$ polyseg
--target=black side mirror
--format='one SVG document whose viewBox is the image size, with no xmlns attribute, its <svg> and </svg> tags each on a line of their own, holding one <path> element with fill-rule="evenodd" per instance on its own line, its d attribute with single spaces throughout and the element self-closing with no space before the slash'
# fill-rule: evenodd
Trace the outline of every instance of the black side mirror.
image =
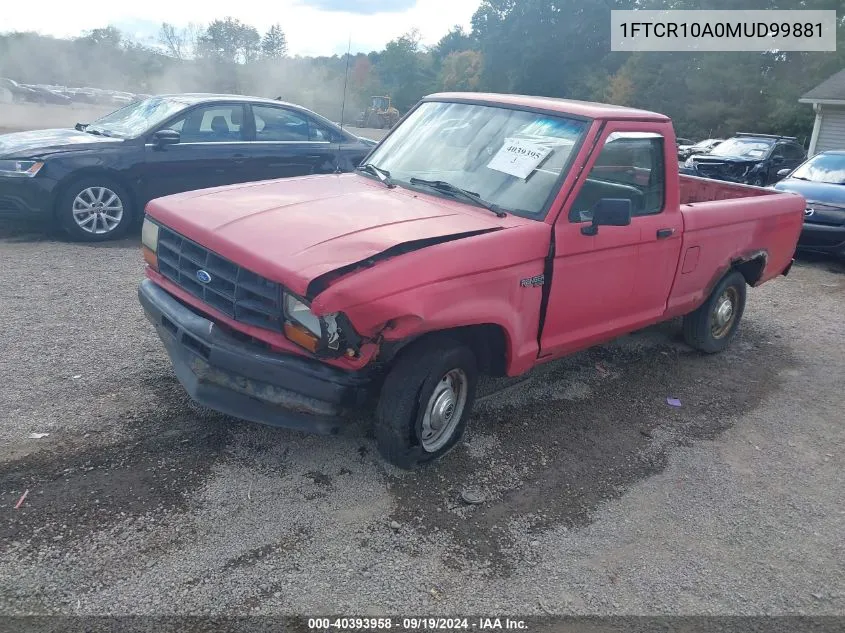
<svg viewBox="0 0 845 633">
<path fill-rule="evenodd" d="M 786 169 L 782 169 L 777 172 L 777 177 L 780 179 L 787 177 L 791 172 L 791 170 L 787 168 Z"/>
<path fill-rule="evenodd" d="M 630 225 L 632 212 L 632 200 L 625 198 L 621 199 L 611 198 L 602 198 L 596 203 L 591 212 L 592 218 L 592 222 L 590 226 L 586 226 L 581 229 L 582 234 L 589 236 L 597 235 L 599 226 L 625 226 Z"/>
<path fill-rule="evenodd" d="M 180 134 L 178 131 L 170 129 L 162 129 L 154 133 L 152 141 L 154 146 L 158 148 L 163 148 L 164 146 L 178 144 L 180 141 Z"/>
<path fill-rule="evenodd" d="M 77 122 L 74 127 L 75 130 L 79 131 L 83 131 L 87 128 L 87 124 L 85 124 Z"/>
</svg>

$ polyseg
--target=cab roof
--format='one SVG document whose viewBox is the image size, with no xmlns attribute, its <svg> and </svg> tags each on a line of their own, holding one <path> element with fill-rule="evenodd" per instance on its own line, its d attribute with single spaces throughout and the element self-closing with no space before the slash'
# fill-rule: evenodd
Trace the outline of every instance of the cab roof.
<svg viewBox="0 0 845 633">
<path fill-rule="evenodd" d="M 461 92 L 444 92 L 428 95 L 424 100 L 433 101 L 468 101 L 488 105 L 503 105 L 542 110 L 549 112 L 579 116 L 591 119 L 638 120 L 665 122 L 671 120 L 665 115 L 649 111 L 608 104 L 548 97 L 489 93 Z"/>
</svg>

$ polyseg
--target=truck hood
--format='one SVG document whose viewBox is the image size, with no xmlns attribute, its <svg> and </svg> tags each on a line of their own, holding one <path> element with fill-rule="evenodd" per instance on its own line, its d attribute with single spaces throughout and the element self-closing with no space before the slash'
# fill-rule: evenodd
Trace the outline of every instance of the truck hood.
<svg viewBox="0 0 845 633">
<path fill-rule="evenodd" d="M 304 296 L 311 281 L 327 273 L 384 255 L 386 251 L 411 250 L 435 243 L 508 227 L 519 222 L 510 216 L 502 220 L 485 210 L 400 188 L 389 189 L 381 183 L 356 174 L 342 174 L 269 181 L 188 192 L 156 199 L 148 203 L 146 210 L 150 217 L 178 233 L 256 273 L 284 285 L 294 292 Z"/>
<path fill-rule="evenodd" d="M 123 143 L 122 139 L 94 135 L 72 129 L 44 129 L 0 135 L 0 158 L 32 158 L 59 150 L 80 149 L 87 149 L 108 144 Z"/>
<path fill-rule="evenodd" d="M 723 156 L 703 154 L 696 154 L 692 156 L 693 162 L 710 163 L 729 163 L 733 164 L 756 163 L 762 162 L 765 159 L 745 156 L 730 156 L 732 155 Z"/>
</svg>

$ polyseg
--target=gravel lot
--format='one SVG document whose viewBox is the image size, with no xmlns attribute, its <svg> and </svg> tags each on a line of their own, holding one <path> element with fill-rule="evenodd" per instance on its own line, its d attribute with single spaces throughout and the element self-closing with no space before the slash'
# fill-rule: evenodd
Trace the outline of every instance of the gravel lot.
<svg viewBox="0 0 845 633">
<path fill-rule="evenodd" d="M 74 245 L 27 224 L 4 221 L 0 228 L 0 375 L 0 613 L 10 614 L 224 614 L 317 613 L 682 614 L 845 614 L 845 439 L 842 379 L 845 363 L 845 268 L 823 260 L 800 261 L 790 275 L 751 292 L 743 328 L 729 352 L 703 358 L 680 343 L 678 323 L 664 324 L 543 368 L 520 380 L 486 384 L 465 443 L 442 463 L 409 474 L 387 467 L 377 456 L 365 415 L 339 437 L 316 437 L 239 422 L 192 405 L 179 386 L 135 295 L 143 270 L 136 237 L 108 245 Z M 481 506 L 464 506 L 459 493 L 468 486 L 480 487 L 487 499 Z M 667 395 L 681 399 L 682 408 L 668 407 Z M 19 510 L 13 508 L 26 488 L 30 492 Z"/>
</svg>

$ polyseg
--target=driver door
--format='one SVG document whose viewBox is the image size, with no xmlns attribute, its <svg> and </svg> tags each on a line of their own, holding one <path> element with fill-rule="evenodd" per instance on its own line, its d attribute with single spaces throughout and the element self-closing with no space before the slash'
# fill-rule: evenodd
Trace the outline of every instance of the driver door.
<svg viewBox="0 0 845 633">
<path fill-rule="evenodd" d="M 767 182 L 775 182 L 779 180 L 777 173 L 784 169 L 793 170 L 804 161 L 804 153 L 802 148 L 796 144 L 792 143 L 779 143 L 774 149 L 772 154 L 771 165 L 768 171 Z"/>
<path fill-rule="evenodd" d="M 674 148 L 666 146 L 666 136 L 671 131 L 670 124 L 612 122 L 607 124 L 584 169 L 555 223 L 555 255 L 551 290 L 541 337 L 541 358 L 554 358 L 595 344 L 659 319 L 665 310 L 680 252 L 681 218 L 676 202 L 667 203 L 666 173 L 669 160 L 675 160 Z M 599 226 L 596 235 L 585 235 L 581 230 L 591 224 L 591 209 L 603 198 L 621 198 L 631 200 L 632 218 L 629 226 Z"/>
<path fill-rule="evenodd" d="M 246 163 L 250 150 L 244 124 L 244 106 L 240 103 L 214 103 L 193 108 L 162 127 L 180 132 L 179 143 L 158 148 L 150 140 L 146 145 L 141 177 L 148 200 L 165 195 L 242 182 L 249 180 Z"/>
</svg>

